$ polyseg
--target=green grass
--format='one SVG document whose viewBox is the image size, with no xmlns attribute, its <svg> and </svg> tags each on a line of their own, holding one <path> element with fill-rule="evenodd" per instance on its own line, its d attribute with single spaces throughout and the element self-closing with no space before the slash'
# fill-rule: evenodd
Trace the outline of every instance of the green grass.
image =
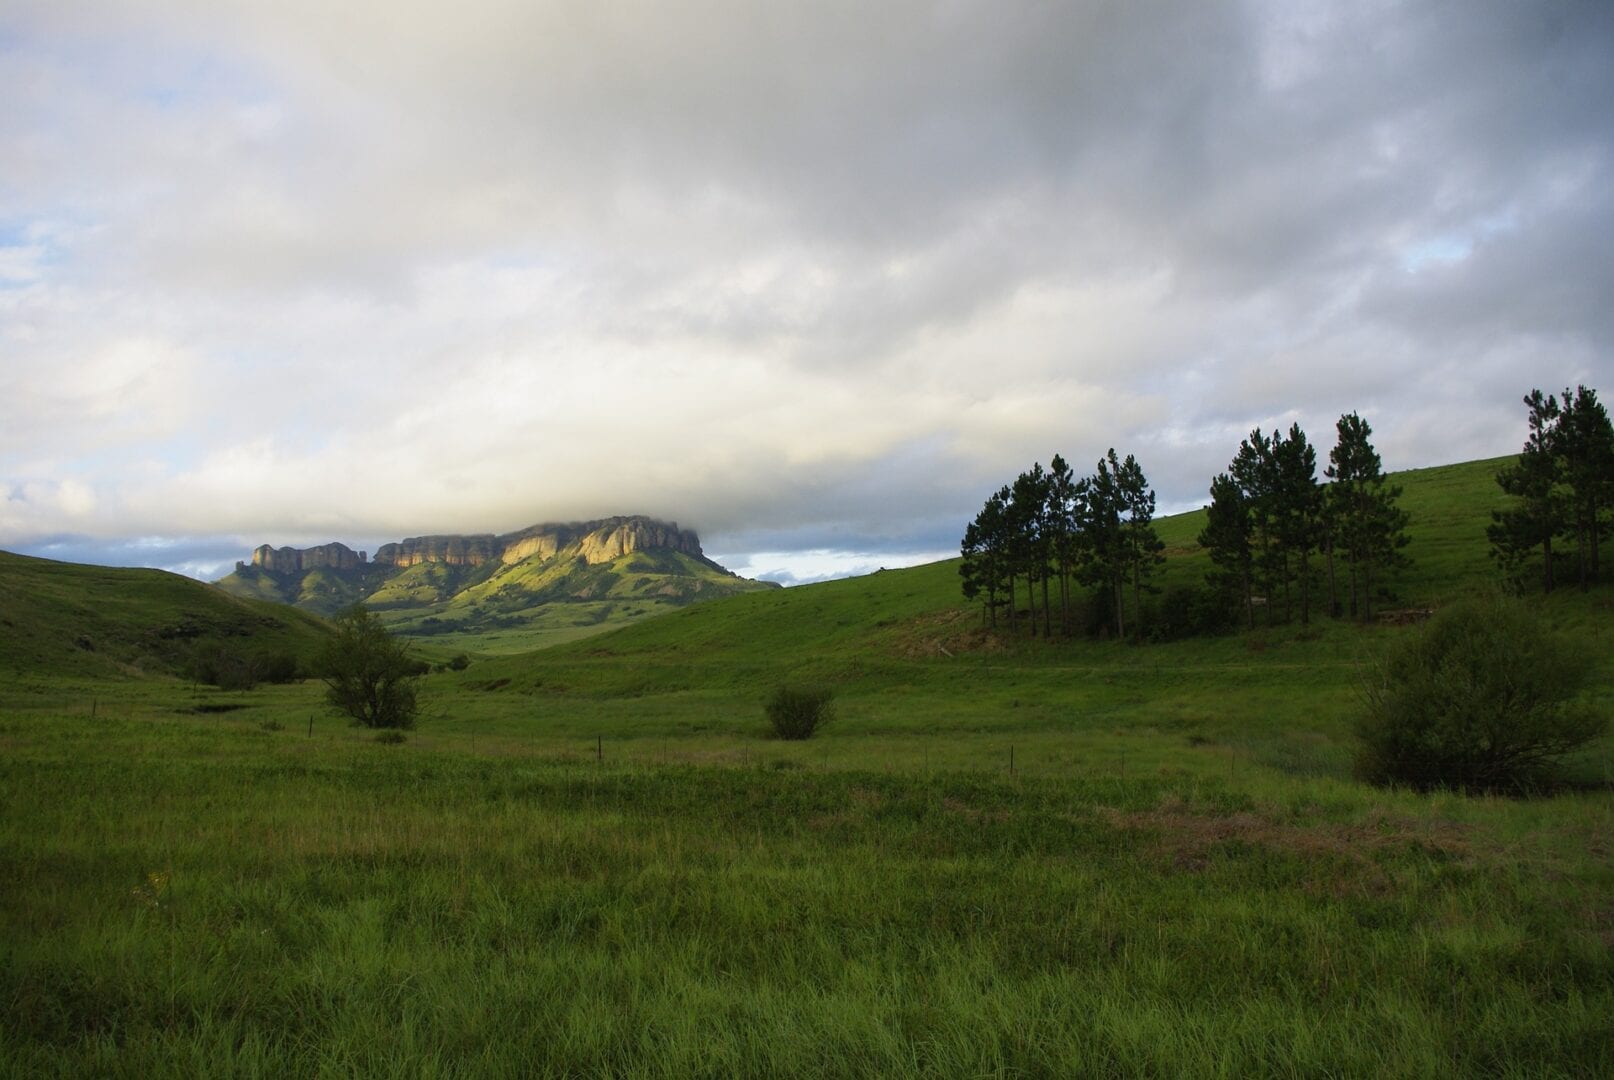
<svg viewBox="0 0 1614 1080">
<path fill-rule="evenodd" d="M 687 1074 L 1608 1075 L 1614 976 L 1609 960 L 1612 810 L 1606 797 L 1574 796 L 1533 803 L 1401 795 L 1253 770 L 1229 780 L 1152 772 L 1041 774 L 797 763 L 763 742 L 750 766 L 550 756 L 420 738 L 388 747 L 330 721 L 266 731 L 255 718 L 172 716 L 153 704 L 128 719 L 47 714 L 5 719 L 0 867 L 16 885 L 0 896 L 5 1071 L 35 1075 L 406 1073 Z"/>
<path fill-rule="evenodd" d="M 1006 639 L 983 634 L 949 563 L 688 606 L 587 640 L 516 656 L 479 655 L 466 671 L 427 677 L 419 729 L 389 746 L 329 715 L 314 682 L 231 694 L 156 678 L 114 680 L 56 665 L 0 681 L 0 1035 L 0 1074 L 18 1074 L 1053 1075 L 1602 1076 L 1614 1074 L 1614 793 L 1614 740 L 1603 739 L 1571 762 L 1577 789 L 1531 802 L 1377 790 L 1351 780 L 1349 728 L 1364 667 L 1410 629 L 1319 621 L 1165 645 Z M 1411 606 L 1489 587 L 1483 535 L 1493 462 L 1405 476 L 1417 537 L 1396 601 Z M 770 738 L 762 704 L 780 682 L 833 686 L 837 718 L 807 743 Z M 1540 599 L 1557 627 L 1596 642 L 1614 628 L 1614 588 Z M 1174 576 L 1195 576 L 1192 515 L 1163 522 Z M 1601 658 L 1590 696 L 1614 712 L 1614 666 Z"/>
<path fill-rule="evenodd" d="M 71 676 L 137 676 L 143 673 L 172 673 L 182 664 L 191 644 L 199 638 L 215 638 L 307 657 L 317 650 L 328 631 L 319 618 L 278 604 L 232 596 L 217 588 L 163 571 L 84 566 L 0 552 L 0 677 L 48 674 Z"/>
</svg>

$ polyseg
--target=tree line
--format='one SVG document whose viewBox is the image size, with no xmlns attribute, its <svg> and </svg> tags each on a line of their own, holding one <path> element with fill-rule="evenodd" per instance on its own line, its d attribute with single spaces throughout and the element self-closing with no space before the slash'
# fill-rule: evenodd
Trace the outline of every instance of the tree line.
<svg viewBox="0 0 1614 1080">
<path fill-rule="evenodd" d="M 1298 424 L 1269 435 L 1257 428 L 1241 443 L 1228 469 L 1212 481 L 1206 527 L 1197 538 L 1213 562 L 1200 597 L 1182 592 L 1162 615 L 1206 599 L 1213 610 L 1195 623 L 1200 629 L 1229 625 L 1238 613 L 1252 627 L 1259 608 L 1267 621 L 1309 621 L 1325 589 L 1329 613 L 1371 619 L 1375 593 L 1389 570 L 1405 564 L 1407 515 L 1396 506 L 1401 489 L 1389 484 L 1370 440 L 1371 426 L 1354 412 L 1341 417 L 1322 483 L 1317 476 L 1317 453 Z M 1152 524 L 1157 499 L 1135 457 L 1120 458 L 1112 447 L 1090 475 L 1079 478 L 1058 454 L 1045 471 L 1039 462 L 991 495 L 964 533 L 960 569 L 965 597 L 983 602 L 983 623 L 996 628 L 1002 609 L 1011 632 L 1020 630 L 1022 589 L 1030 634 L 1073 633 L 1078 590 L 1088 589 L 1088 627 L 1134 638 L 1145 634 L 1145 594 L 1154 592 L 1164 547 Z"/>
<path fill-rule="evenodd" d="M 1528 414 L 1528 436 L 1518 460 L 1500 470 L 1496 480 L 1504 493 L 1514 498 L 1510 507 L 1493 512 L 1487 532 L 1493 559 L 1517 587 L 1538 575 L 1543 591 L 1553 591 L 1563 571 L 1572 571 L 1583 590 L 1600 579 L 1600 540 L 1614 524 L 1614 426 L 1594 390 L 1581 385 L 1572 392 L 1566 388 L 1560 398 L 1534 389 L 1522 399 Z M 1560 539 L 1573 544 L 1573 555 L 1553 546 Z"/>
<path fill-rule="evenodd" d="M 1297 610 L 1302 624 L 1309 623 L 1320 590 L 1326 586 L 1328 614 L 1371 620 L 1376 590 L 1390 570 L 1406 565 L 1407 515 L 1397 504 L 1402 489 L 1389 483 L 1371 439 L 1372 427 L 1355 412 L 1341 416 L 1336 424 L 1337 440 L 1323 472 L 1329 483 L 1318 482 L 1317 452 L 1297 423 L 1285 434 L 1275 429 L 1269 437 L 1257 428 L 1240 445 L 1226 472 L 1212 480 L 1206 527 L 1197 537 L 1214 564 L 1207 581 L 1220 597 L 1237 605 L 1247 626 L 1254 627 L 1259 606 L 1267 622 L 1292 620 Z"/>
<path fill-rule="evenodd" d="M 1052 636 L 1056 619 L 1061 635 L 1073 633 L 1075 591 L 1088 588 L 1120 637 L 1141 628 L 1142 597 L 1162 560 L 1162 545 L 1152 525 L 1156 498 L 1140 465 L 1130 453 L 1123 461 L 1112 447 L 1089 476 L 1079 477 L 1061 455 L 1055 454 L 1045 471 L 1039 462 L 991 495 L 962 538 L 960 572 L 965 597 L 983 601 L 983 621 L 995 628 L 1001 608 L 1006 608 L 1009 630 L 1019 630 L 1019 591 L 1024 588 L 1030 633 Z"/>
</svg>

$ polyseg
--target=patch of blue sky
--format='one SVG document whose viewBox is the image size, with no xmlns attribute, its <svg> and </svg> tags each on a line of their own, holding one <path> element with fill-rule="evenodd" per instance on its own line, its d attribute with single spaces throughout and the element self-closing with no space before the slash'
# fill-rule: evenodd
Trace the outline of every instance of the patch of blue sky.
<svg viewBox="0 0 1614 1080">
<path fill-rule="evenodd" d="M 1426 268 L 1455 265 L 1471 257 L 1476 247 L 1493 236 L 1513 230 L 1517 227 L 1517 215 L 1510 209 L 1477 220 L 1465 228 L 1438 234 L 1403 248 L 1400 254 L 1403 269 L 1410 273 L 1416 273 Z"/>
</svg>

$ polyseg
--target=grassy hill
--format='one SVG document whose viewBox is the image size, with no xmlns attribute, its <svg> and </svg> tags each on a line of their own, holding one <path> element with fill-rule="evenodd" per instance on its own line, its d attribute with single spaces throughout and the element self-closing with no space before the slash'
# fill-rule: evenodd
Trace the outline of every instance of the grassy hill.
<svg viewBox="0 0 1614 1080">
<path fill-rule="evenodd" d="M 318 648 L 328 631 L 319 618 L 282 605 L 240 598 L 188 578 L 157 570 L 111 568 L 71 564 L 0 552 L 0 673 L 92 678 L 175 673 L 183 664 L 194 641 L 215 638 L 306 658 Z"/>
<path fill-rule="evenodd" d="M 1528 801 L 1370 788 L 1351 779 L 1349 729 L 1366 665 L 1411 628 L 1320 620 L 1166 644 L 1013 639 L 983 633 L 951 562 L 698 604 L 581 641 L 428 676 L 421 724 L 403 745 L 382 744 L 324 712 L 312 683 L 209 696 L 201 716 L 192 690 L 156 679 L 118 683 L 118 708 L 42 704 L 0 684 L 0 897 L 0 1071 L 22 1074 L 240 1074 L 1437 1076 L 1614 1076 L 1614 792 L 1614 739 L 1603 739 L 1572 763 L 1580 788 Z M 1484 539 L 1494 462 L 1404 473 L 1415 563 L 1395 581 L 1397 604 L 1432 605 L 1494 584 Z M 787 681 L 834 687 L 839 716 L 808 743 L 770 739 L 760 704 Z M 1614 586 L 1536 600 L 1564 631 L 1595 643 L 1614 629 Z M 1203 569 L 1196 514 L 1165 520 L 1168 583 L 1192 583 Z M 1614 666 L 1604 657 L 1593 681 L 1593 706 L 1614 712 Z"/>
</svg>

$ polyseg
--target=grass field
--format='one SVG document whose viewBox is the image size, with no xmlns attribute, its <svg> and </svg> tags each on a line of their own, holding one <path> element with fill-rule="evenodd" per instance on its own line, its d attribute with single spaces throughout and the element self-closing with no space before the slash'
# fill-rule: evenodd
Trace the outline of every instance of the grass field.
<svg viewBox="0 0 1614 1080">
<path fill-rule="evenodd" d="M 1529 801 L 1376 790 L 1351 780 L 1349 727 L 1365 665 L 1409 629 L 1321 622 L 1162 645 L 994 640 L 960 601 L 952 564 L 697 604 L 602 636 L 520 656 L 479 655 L 467 670 L 428 677 L 420 726 L 403 745 L 384 745 L 326 713 L 314 682 L 235 693 L 43 664 L 0 673 L 0 1072 L 15 1074 L 715 1075 L 1614 1076 L 1614 740 L 1604 738 L 1571 762 L 1577 789 Z M 1397 597 L 1411 606 L 1489 587 L 1482 530 L 1492 462 L 1405 476 L 1418 536 Z M 768 738 L 760 703 L 782 681 L 833 686 L 839 716 L 806 744 Z M 1614 588 L 1543 599 L 1550 621 L 1595 644 L 1614 624 Z M 1175 575 L 1195 575 L 1191 517 L 1164 522 Z M 1614 710 L 1614 668 L 1601 658 L 1591 695 Z"/>
</svg>

